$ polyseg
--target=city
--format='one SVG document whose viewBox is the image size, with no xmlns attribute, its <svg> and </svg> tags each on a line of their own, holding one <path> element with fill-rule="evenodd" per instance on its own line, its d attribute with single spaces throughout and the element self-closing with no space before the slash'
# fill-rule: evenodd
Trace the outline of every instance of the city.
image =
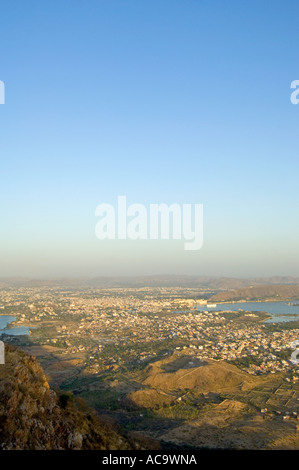
<svg viewBox="0 0 299 470">
<path fill-rule="evenodd" d="M 299 322 L 273 323 L 265 322 L 271 316 L 264 312 L 256 312 L 220 310 L 208 300 L 212 293 L 209 289 L 169 287 L 111 288 L 68 288 L 43 286 L 1 289 L 1 314 L 15 317 L 2 336 L 7 343 L 18 345 L 27 353 L 37 357 L 49 378 L 50 385 L 82 397 L 87 403 L 118 422 L 128 430 L 136 419 L 135 427 L 144 433 L 142 421 L 147 421 L 150 413 L 154 413 L 151 423 L 162 421 L 171 416 L 189 422 L 200 417 L 202 397 L 193 385 L 183 390 L 179 387 L 167 384 L 154 385 L 148 378 L 144 381 L 144 374 L 157 364 L 178 364 L 170 371 L 180 373 L 183 369 L 198 372 L 203 364 L 214 364 L 234 366 L 234 370 L 227 372 L 229 376 L 239 369 L 245 384 L 252 376 L 254 381 L 247 391 L 240 394 L 238 381 L 233 383 L 226 396 L 226 387 L 221 381 L 222 372 L 217 371 L 218 385 L 206 388 L 206 392 L 218 395 L 210 402 L 217 407 L 219 402 L 238 398 L 259 410 L 260 415 L 290 423 L 297 421 L 299 402 L 298 386 L 299 374 L 298 365 L 291 363 L 292 344 L 299 336 Z M 9 336 L 9 328 L 29 327 L 30 335 Z M 148 435 L 157 438 L 157 434 L 147 423 Z M 155 395 L 148 404 L 145 395 L 154 391 Z M 259 394 L 250 389 L 257 385 L 261 388 Z"/>
</svg>

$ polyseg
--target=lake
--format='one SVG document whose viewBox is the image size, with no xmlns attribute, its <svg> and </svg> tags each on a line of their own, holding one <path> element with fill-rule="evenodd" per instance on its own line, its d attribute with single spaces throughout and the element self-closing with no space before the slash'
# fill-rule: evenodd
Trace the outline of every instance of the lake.
<svg viewBox="0 0 299 470">
<path fill-rule="evenodd" d="M 293 301 L 289 303 L 293 305 L 288 305 L 288 302 L 242 302 L 224 303 L 220 303 L 214 308 L 208 308 L 205 306 L 200 306 L 200 310 L 217 311 L 228 311 L 226 310 L 235 311 L 241 310 L 248 311 L 262 311 L 270 314 L 272 318 L 265 321 L 268 323 L 273 323 L 290 321 L 299 320 L 299 301 Z"/>
<path fill-rule="evenodd" d="M 29 328 L 24 326 L 7 329 L 6 329 L 10 323 L 16 320 L 16 317 L 4 315 L 0 317 L 0 335 L 4 333 L 11 336 L 29 335 Z"/>
</svg>

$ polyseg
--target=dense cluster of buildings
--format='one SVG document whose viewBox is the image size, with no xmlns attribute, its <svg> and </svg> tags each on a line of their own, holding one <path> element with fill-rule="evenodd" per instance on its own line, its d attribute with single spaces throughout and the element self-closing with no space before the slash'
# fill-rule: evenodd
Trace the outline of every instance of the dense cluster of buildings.
<svg viewBox="0 0 299 470">
<path fill-rule="evenodd" d="M 191 348 L 198 357 L 230 361 L 240 361 L 240 366 L 252 374 L 274 373 L 295 368 L 283 352 L 289 350 L 291 343 L 299 338 L 299 329 L 293 329 L 274 332 L 268 330 L 264 323 L 255 313 L 243 312 L 243 321 L 238 321 L 222 312 L 203 310 L 208 301 L 192 297 L 194 289 L 166 288 L 80 289 L 72 290 L 41 287 L 35 288 L 3 289 L 1 293 L 1 313 L 13 315 L 17 318 L 16 324 L 29 326 L 37 343 L 51 345 L 62 349 L 63 354 L 85 353 L 89 363 L 98 361 L 99 355 L 104 354 L 107 345 L 121 345 L 128 348 L 135 360 L 144 361 L 157 355 L 157 344 L 167 341 L 168 347 L 174 349 Z M 107 363 L 123 361 L 115 351 L 111 357 L 104 356 Z M 134 345 L 148 345 L 143 349 L 134 350 Z"/>
</svg>

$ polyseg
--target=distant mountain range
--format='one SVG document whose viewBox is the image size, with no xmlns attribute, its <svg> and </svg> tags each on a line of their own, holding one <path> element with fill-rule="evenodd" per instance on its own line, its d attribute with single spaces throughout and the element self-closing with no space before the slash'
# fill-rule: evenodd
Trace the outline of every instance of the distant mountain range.
<svg viewBox="0 0 299 470">
<path fill-rule="evenodd" d="M 239 289 L 250 287 L 270 285 L 299 285 L 299 277 L 283 276 L 247 278 L 220 277 L 204 276 L 172 275 L 152 275 L 150 276 L 130 276 L 108 277 L 103 276 L 91 278 L 63 278 L 41 279 L 35 279 L 19 277 L 4 277 L 0 278 L 0 288 L 13 287 L 40 287 L 44 286 L 53 287 L 68 287 L 72 288 L 85 287 L 96 288 L 107 287 L 115 288 L 166 287 L 206 288 L 216 291 Z"/>
</svg>

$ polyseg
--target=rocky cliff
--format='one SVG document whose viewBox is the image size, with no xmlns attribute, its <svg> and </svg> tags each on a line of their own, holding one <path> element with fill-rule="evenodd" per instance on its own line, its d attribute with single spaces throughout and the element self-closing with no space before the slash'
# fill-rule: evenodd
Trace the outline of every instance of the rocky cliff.
<svg viewBox="0 0 299 470">
<path fill-rule="evenodd" d="M 130 449 L 131 445 L 107 425 L 103 424 L 93 410 L 88 409 L 82 401 L 77 400 L 70 394 L 58 394 L 50 388 L 45 374 L 36 359 L 9 345 L 5 345 L 5 365 L 0 365 L 0 449 L 7 450 L 13 450 L 32 449 L 36 450 L 91 449 L 108 450 Z"/>
</svg>

